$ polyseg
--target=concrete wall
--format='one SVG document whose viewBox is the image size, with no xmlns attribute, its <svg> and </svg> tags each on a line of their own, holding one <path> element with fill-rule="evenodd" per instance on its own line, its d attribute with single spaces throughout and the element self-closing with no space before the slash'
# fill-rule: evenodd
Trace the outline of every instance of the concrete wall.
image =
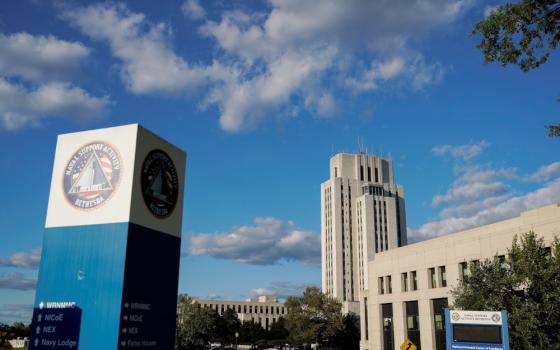
<svg viewBox="0 0 560 350">
<path fill-rule="evenodd" d="M 434 320 L 432 299 L 447 298 L 450 304 L 452 303 L 450 290 L 455 287 L 462 276 L 460 263 L 476 260 L 492 259 L 495 255 L 505 255 L 511 246 L 514 236 L 533 231 L 550 245 L 555 236 L 560 236 L 560 203 L 520 213 L 519 217 L 436 238 L 376 254 L 375 259 L 369 262 L 369 288 L 367 292 L 368 324 L 369 339 L 365 340 L 365 320 L 361 321 L 362 333 L 361 349 L 382 350 L 381 304 L 389 303 L 393 304 L 394 348 L 398 349 L 406 338 L 406 330 L 404 301 L 418 301 L 420 325 L 421 345 L 424 350 L 435 349 Z M 383 296 L 379 292 L 379 277 L 383 277 L 392 275 L 392 294 L 387 294 L 386 287 Z M 418 290 L 410 291 L 410 271 L 416 271 L 418 282 Z M 436 268 L 437 283 L 433 289 L 430 285 L 429 268 Z M 439 266 L 446 266 L 447 287 L 442 287 L 442 279 L 438 271 Z M 409 273 L 409 289 L 405 292 L 402 283 L 402 273 Z M 364 298 L 362 298 L 361 307 L 364 311 Z"/>
</svg>

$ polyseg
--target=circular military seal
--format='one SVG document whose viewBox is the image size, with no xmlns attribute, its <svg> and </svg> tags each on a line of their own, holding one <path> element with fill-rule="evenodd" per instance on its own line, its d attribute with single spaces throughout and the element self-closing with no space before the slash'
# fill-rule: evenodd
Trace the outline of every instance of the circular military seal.
<svg viewBox="0 0 560 350">
<path fill-rule="evenodd" d="M 457 312 L 453 312 L 451 316 L 452 320 L 457 321 L 459 321 L 460 317 L 460 316 Z"/>
<path fill-rule="evenodd" d="M 93 142 L 83 146 L 76 151 L 71 158 L 64 169 L 63 186 L 66 198 L 75 207 L 81 209 L 93 209 L 105 203 L 116 190 L 119 182 L 121 169 L 121 161 L 119 153 L 114 147 L 107 143 L 103 142 Z"/>
<path fill-rule="evenodd" d="M 175 166 L 168 154 L 161 150 L 156 149 L 150 152 L 146 157 L 142 166 L 141 181 L 141 185 L 144 201 L 151 213 L 157 218 L 166 218 L 171 214 L 175 207 L 178 198 L 179 188 L 179 183 L 177 171 Z"/>
<path fill-rule="evenodd" d="M 491 318 L 493 322 L 494 321 L 496 323 L 500 322 L 501 318 L 502 317 L 498 314 L 493 314 Z"/>
</svg>

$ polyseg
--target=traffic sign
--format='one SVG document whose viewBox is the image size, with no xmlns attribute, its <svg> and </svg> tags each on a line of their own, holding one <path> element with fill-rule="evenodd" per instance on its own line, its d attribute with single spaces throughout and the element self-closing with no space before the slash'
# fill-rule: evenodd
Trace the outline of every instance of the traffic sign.
<svg viewBox="0 0 560 350">
<path fill-rule="evenodd" d="M 417 347 L 408 339 L 406 339 L 402 345 L 400 347 L 401 350 L 417 350 Z"/>
</svg>

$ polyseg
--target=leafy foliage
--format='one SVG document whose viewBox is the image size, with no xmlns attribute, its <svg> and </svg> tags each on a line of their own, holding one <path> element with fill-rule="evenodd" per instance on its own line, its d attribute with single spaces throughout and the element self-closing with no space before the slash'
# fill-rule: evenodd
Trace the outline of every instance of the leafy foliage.
<svg viewBox="0 0 560 350">
<path fill-rule="evenodd" d="M 177 346 L 179 350 L 186 349 L 191 350 L 206 349 L 210 341 L 218 337 L 217 327 L 219 316 L 215 310 L 208 308 L 202 308 L 198 303 L 193 303 L 193 299 L 187 296 L 180 296 L 179 301 L 180 307 L 179 307 L 177 327 Z"/>
<path fill-rule="evenodd" d="M 1 349 L 7 348 L 11 348 L 8 342 L 9 339 L 14 339 L 19 337 L 23 338 L 30 337 L 30 325 L 26 325 L 21 322 L 16 322 L 10 326 L 6 324 L 0 323 L 0 343 Z"/>
<path fill-rule="evenodd" d="M 545 125 L 545 129 L 548 131 L 548 135 L 551 137 L 560 137 L 560 125 Z"/>
<path fill-rule="evenodd" d="M 287 327 L 290 333 L 290 339 L 294 344 L 313 343 L 324 344 L 329 342 L 343 327 L 343 316 L 341 312 L 341 305 L 338 301 L 323 294 L 319 288 L 315 287 L 307 287 L 301 297 L 289 297 L 285 304 L 288 310 L 286 321 Z"/>
<path fill-rule="evenodd" d="M 334 349 L 355 350 L 359 349 L 359 321 L 357 316 L 353 314 L 344 316 L 341 312 L 342 307 L 338 301 L 323 294 L 318 287 L 308 287 L 301 296 L 289 297 L 285 304 L 288 311 L 286 318 L 280 317 L 265 330 L 259 323 L 249 321 L 241 323 L 234 310 L 228 309 L 220 316 L 214 309 L 202 307 L 191 298 L 187 296 L 180 296 L 179 303 L 177 339 L 178 349 L 203 349 L 208 348 L 210 342 L 219 342 L 223 345 L 229 345 L 234 343 L 268 346 L 288 344 L 297 345 L 319 343 L 322 349 Z M 235 332 L 239 332 L 239 339 L 235 338 Z"/>
<path fill-rule="evenodd" d="M 501 5 L 494 9 L 486 19 L 477 23 L 471 34 L 481 33 L 484 39 L 476 46 L 483 51 L 485 63 L 498 61 L 504 66 L 511 64 L 518 65 L 524 72 L 538 67 L 549 59 L 551 50 L 556 49 L 560 41 L 560 2 L 556 0 L 523 0 L 518 3 Z"/>
<path fill-rule="evenodd" d="M 470 269 L 471 274 L 452 291 L 455 301 L 454 307 L 462 309 L 475 310 L 494 310 L 507 309 L 510 323 L 510 344 L 512 349 L 517 350 L 560 349 L 560 282 L 560 241 L 556 238 L 550 250 L 546 248 L 543 240 L 536 237 L 535 233 L 530 232 L 515 238 L 505 262 L 500 262 L 497 258 L 492 261 L 488 260 L 479 265 L 471 264 Z"/>
<path fill-rule="evenodd" d="M 482 34 L 482 41 L 476 46 L 483 52 L 485 64 L 497 61 L 503 66 L 510 64 L 518 65 L 525 72 L 536 68 L 548 61 L 552 50 L 557 49 L 560 42 L 560 0 L 523 0 L 518 3 L 501 5 L 492 10 L 489 16 L 475 25 L 471 34 L 474 35 L 478 33 Z M 545 127 L 550 137 L 560 137 L 560 124 L 556 125 L 546 125 Z"/>
</svg>

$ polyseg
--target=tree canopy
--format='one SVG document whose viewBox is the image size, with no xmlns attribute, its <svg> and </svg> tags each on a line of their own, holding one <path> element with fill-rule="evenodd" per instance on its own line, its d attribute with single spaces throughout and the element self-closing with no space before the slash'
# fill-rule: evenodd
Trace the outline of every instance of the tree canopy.
<svg viewBox="0 0 560 350">
<path fill-rule="evenodd" d="M 472 31 L 473 35 L 482 34 L 482 41 L 476 46 L 483 52 L 485 64 L 497 61 L 503 66 L 511 64 L 519 66 L 525 72 L 536 68 L 547 62 L 553 50 L 557 49 L 560 41 L 560 0 L 523 0 L 517 3 L 500 5 L 491 10 L 487 18 L 476 23 Z M 560 137 L 560 125 L 545 125 L 550 137 Z"/>
<path fill-rule="evenodd" d="M 546 247 L 542 238 L 538 238 L 532 231 L 520 237 L 516 237 L 506 259 L 487 260 L 480 264 L 470 264 L 470 275 L 452 291 L 455 302 L 453 307 L 468 310 L 496 310 L 507 309 L 509 317 L 510 347 L 515 350 L 560 349 L 560 280 L 560 242 L 557 238 L 550 249 Z"/>
<path fill-rule="evenodd" d="M 224 346 L 233 345 L 237 340 L 239 344 L 264 345 L 279 345 L 289 343 L 296 346 L 318 344 L 324 349 L 358 350 L 360 337 L 359 332 L 359 318 L 353 314 L 343 315 L 340 302 L 323 294 L 318 287 L 307 287 L 302 296 L 293 296 L 288 298 L 285 305 L 288 311 L 286 318 L 280 317 L 274 322 L 269 325 L 269 329 L 264 329 L 259 323 L 248 321 L 241 323 L 233 309 L 228 309 L 221 315 L 211 308 L 200 306 L 194 299 L 187 296 L 180 296 L 179 301 L 177 329 L 177 344 L 179 350 L 206 349 L 211 342 L 219 342 Z M 235 336 L 236 332 L 240 335 L 236 340 Z"/>
<path fill-rule="evenodd" d="M 353 314 L 343 315 L 340 302 L 322 293 L 320 289 L 316 287 L 307 287 L 302 296 L 293 297 L 289 297 L 285 304 L 288 310 L 286 321 L 286 325 L 289 332 L 289 338 L 292 344 L 309 344 L 316 343 L 326 348 L 343 349 L 348 350 L 359 349 L 359 342 L 360 338 L 359 327 L 359 320 L 357 316 Z"/>
</svg>

